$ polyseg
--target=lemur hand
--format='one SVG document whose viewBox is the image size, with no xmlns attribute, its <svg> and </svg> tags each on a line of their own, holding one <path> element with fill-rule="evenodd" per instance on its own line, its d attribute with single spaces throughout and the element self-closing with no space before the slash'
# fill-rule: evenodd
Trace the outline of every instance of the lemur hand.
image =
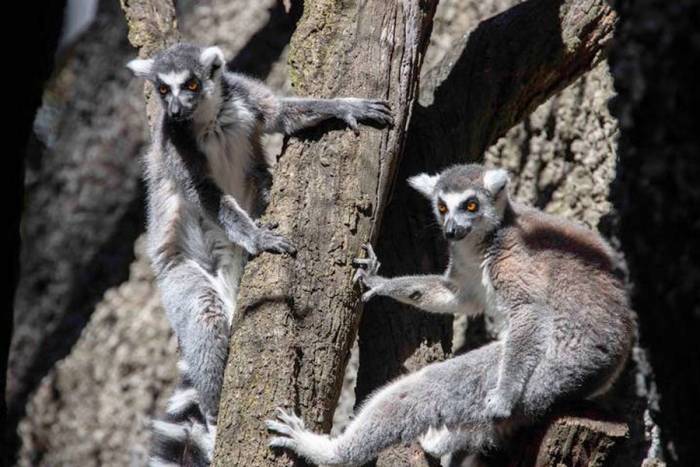
<svg viewBox="0 0 700 467">
<path fill-rule="evenodd" d="M 278 225 L 278 222 L 269 222 L 264 224 L 259 221 L 255 221 L 258 228 L 255 233 L 254 244 L 254 250 L 251 254 L 256 255 L 262 252 L 268 252 L 277 254 L 286 253 L 292 254 L 296 253 L 296 249 L 291 241 L 281 234 L 273 231 Z"/>
<path fill-rule="evenodd" d="M 340 102 L 338 118 L 344 121 L 353 130 L 355 134 L 359 134 L 358 120 L 375 122 L 381 126 L 393 125 L 393 118 L 390 104 L 387 101 L 355 98 L 341 98 L 337 100 Z"/>
<path fill-rule="evenodd" d="M 369 243 L 363 246 L 367 254 L 367 258 L 356 258 L 353 262 L 354 265 L 363 267 L 358 268 L 353 278 L 353 284 L 360 283 L 368 289 L 362 296 L 362 300 L 366 302 L 380 292 L 382 285 L 388 280 L 378 275 L 377 275 L 380 264 L 375 253 Z"/>
</svg>

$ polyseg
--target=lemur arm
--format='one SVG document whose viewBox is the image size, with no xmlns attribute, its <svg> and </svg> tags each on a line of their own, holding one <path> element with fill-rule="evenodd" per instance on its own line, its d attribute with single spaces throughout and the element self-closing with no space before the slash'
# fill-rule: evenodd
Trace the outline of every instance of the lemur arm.
<svg viewBox="0 0 700 467">
<path fill-rule="evenodd" d="M 504 339 L 502 355 L 496 387 L 488 392 L 485 407 L 485 415 L 490 418 L 503 419 L 510 417 L 514 408 L 521 398 L 527 383 L 539 362 L 541 358 L 542 346 L 541 337 L 545 331 L 539 328 L 541 324 L 537 307 L 532 303 L 525 302 L 517 304 L 502 304 L 507 308 L 508 328 Z"/>
<path fill-rule="evenodd" d="M 386 296 L 429 312 L 454 314 L 464 312 L 469 306 L 471 302 L 463 296 L 459 294 L 457 288 L 445 276 L 433 275 L 422 275 L 387 278 L 377 275 L 380 264 L 371 246 L 366 244 L 367 258 L 356 259 L 354 263 L 365 267 L 357 270 L 353 282 L 361 282 L 368 290 L 363 294 L 362 301 L 367 301 L 375 296 Z"/>
<path fill-rule="evenodd" d="M 189 132 L 181 131 L 172 131 L 171 135 L 173 144 L 177 146 L 176 154 L 180 154 L 182 158 L 175 155 L 166 158 L 167 170 L 175 180 L 187 203 L 193 206 L 196 211 L 204 213 L 211 219 L 219 223 L 231 241 L 242 247 L 251 254 L 256 255 L 263 251 L 278 253 L 286 252 L 293 253 L 295 249 L 291 242 L 281 234 L 265 229 L 259 228 L 245 211 L 239 205 L 233 196 L 224 193 L 209 175 L 206 160 L 206 156 L 197 149 L 195 143 L 189 140 Z"/>
<path fill-rule="evenodd" d="M 390 125 L 393 121 L 390 105 L 387 101 L 379 100 L 352 98 L 318 99 L 310 98 L 288 98 L 276 96 L 265 86 L 261 83 L 243 76 L 234 74 L 231 78 L 237 84 L 245 88 L 251 104 L 262 117 L 263 123 L 263 131 L 267 133 L 281 133 L 290 134 L 302 129 L 314 126 L 325 120 L 336 118 L 345 122 L 355 133 L 359 133 L 358 121 L 372 121 L 382 126 Z"/>
</svg>

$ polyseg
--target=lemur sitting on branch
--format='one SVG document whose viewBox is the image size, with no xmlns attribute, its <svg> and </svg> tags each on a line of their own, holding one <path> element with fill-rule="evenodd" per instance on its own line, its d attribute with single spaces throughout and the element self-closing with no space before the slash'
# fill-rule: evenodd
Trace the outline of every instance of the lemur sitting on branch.
<svg viewBox="0 0 700 467">
<path fill-rule="evenodd" d="M 370 245 L 366 247 L 368 256 L 355 262 L 364 267 L 357 270 L 355 280 L 365 286 L 364 302 L 375 296 L 387 296 L 430 312 L 476 314 L 485 311 L 505 314 L 507 329 L 503 338 L 455 358 L 431 365 L 399 379 L 373 394 L 344 432 L 335 438 L 306 431 L 302 419 L 278 407 L 276 420 L 267 421 L 267 428 L 279 434 L 270 440 L 270 446 L 290 449 L 313 463 L 327 465 L 359 465 L 369 461 L 391 445 L 419 438 L 425 450 L 437 457 L 458 449 L 475 451 L 498 444 L 508 429 L 532 423 L 544 415 L 556 402 L 594 397 L 608 390 L 624 366 L 636 333 L 636 321 L 627 298 L 624 281 L 614 270 L 612 250 L 598 234 L 572 223 L 511 201 L 507 189 L 508 176 L 504 170 L 488 170 L 478 165 L 461 165 L 446 170 L 438 175 L 421 174 L 409 179 L 409 183 L 431 201 L 434 213 L 449 243 L 450 261 L 445 274 L 386 278 L 378 275 L 379 263 Z"/>
<path fill-rule="evenodd" d="M 151 80 L 163 106 L 152 135 L 152 144 L 145 158 L 148 205 L 147 248 L 159 286 L 164 307 L 178 340 L 181 355 L 179 384 L 162 421 L 154 422 L 154 440 L 151 456 L 151 465 L 208 465 L 211 459 L 230 330 L 240 278 L 248 256 L 263 252 L 294 253 L 294 246 L 285 236 L 272 230 L 275 225 L 259 226 L 255 222 L 267 205 L 274 161 L 263 152 L 261 140 L 263 134 L 283 132 L 289 134 L 331 118 L 341 119 L 357 133 L 359 121 L 372 121 L 384 126 L 392 123 L 390 106 L 386 101 L 352 98 L 322 99 L 284 98 L 276 96 L 260 82 L 226 70 L 224 56 L 218 47 L 204 47 L 184 42 L 173 45 L 153 58 L 133 60 L 127 65 L 136 75 Z"/>
</svg>

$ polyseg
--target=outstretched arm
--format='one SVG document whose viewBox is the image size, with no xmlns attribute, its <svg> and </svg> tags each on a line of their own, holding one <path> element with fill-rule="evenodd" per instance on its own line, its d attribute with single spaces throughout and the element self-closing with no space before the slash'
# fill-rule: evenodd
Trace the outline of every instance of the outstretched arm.
<svg viewBox="0 0 700 467">
<path fill-rule="evenodd" d="M 375 296 L 387 296 L 399 301 L 433 313 L 445 313 L 454 314 L 468 311 L 473 302 L 461 296 L 456 286 L 443 276 L 433 275 L 422 275 L 387 278 L 377 275 L 380 264 L 371 246 L 366 244 L 367 258 L 361 258 L 354 261 L 356 265 L 365 266 L 358 269 L 353 279 L 355 283 L 360 282 L 368 289 L 362 296 L 363 301 L 367 301 Z"/>
<path fill-rule="evenodd" d="M 355 133 L 359 133 L 358 121 L 372 121 L 384 126 L 392 123 L 391 109 L 387 101 L 353 98 L 320 99 L 298 98 L 281 98 L 279 102 L 275 113 L 269 116 L 269 122 L 266 126 L 266 132 L 281 132 L 289 134 L 301 129 L 310 127 L 330 118 L 336 118 L 345 122 Z"/>
<path fill-rule="evenodd" d="M 382 100 L 351 98 L 319 99 L 307 98 L 285 98 L 274 95 L 271 90 L 261 83 L 241 75 L 233 74 L 228 76 L 237 85 L 243 87 L 250 99 L 250 103 L 262 117 L 264 125 L 262 130 L 267 133 L 281 133 L 290 134 L 301 129 L 311 127 L 331 118 L 336 118 L 345 122 L 355 133 L 359 133 L 358 121 L 374 122 L 382 126 L 391 125 L 393 120 L 389 103 Z"/>
</svg>

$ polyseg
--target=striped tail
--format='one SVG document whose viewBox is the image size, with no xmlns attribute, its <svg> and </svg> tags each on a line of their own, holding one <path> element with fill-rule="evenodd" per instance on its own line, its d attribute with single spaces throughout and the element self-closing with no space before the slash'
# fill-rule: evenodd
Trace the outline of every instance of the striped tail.
<svg viewBox="0 0 700 467">
<path fill-rule="evenodd" d="M 178 386 L 170 400 L 165 414 L 162 420 L 154 420 L 152 427 L 152 443 L 148 467 L 206 467 L 210 465 L 214 447 L 214 442 L 216 431 L 216 425 L 207 421 L 201 408 L 197 391 L 192 385 L 187 373 L 188 367 L 184 361 L 180 361 L 178 365 L 180 372 L 180 380 Z"/>
</svg>

